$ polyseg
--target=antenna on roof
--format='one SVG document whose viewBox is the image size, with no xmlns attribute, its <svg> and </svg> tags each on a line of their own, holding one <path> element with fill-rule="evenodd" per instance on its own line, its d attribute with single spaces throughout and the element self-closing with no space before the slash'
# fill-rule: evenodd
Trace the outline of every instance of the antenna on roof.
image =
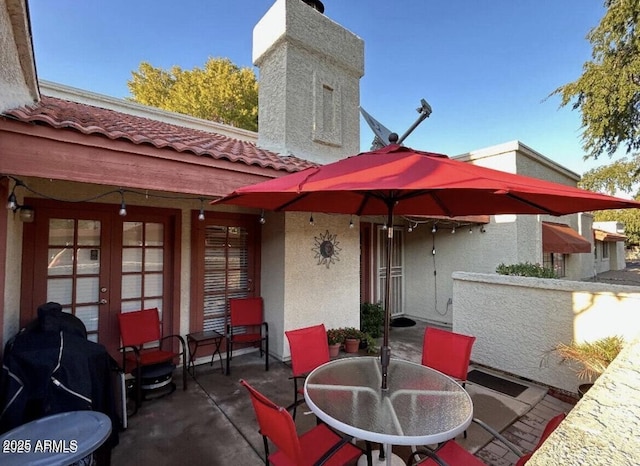
<svg viewBox="0 0 640 466">
<path fill-rule="evenodd" d="M 360 106 L 360 111 L 364 118 L 367 123 L 370 127 L 374 133 L 374 139 L 372 143 L 371 150 L 376 150 L 389 145 L 389 138 L 392 132 L 369 114 Z"/>
<path fill-rule="evenodd" d="M 374 139 L 372 143 L 371 150 L 377 150 L 390 144 L 390 137 L 393 133 L 369 114 L 360 106 L 360 111 L 368 124 L 374 133 Z M 406 132 L 398 139 L 396 133 L 395 137 L 397 141 L 393 141 L 394 144 L 401 144 L 422 121 L 429 117 L 432 112 L 431 106 L 427 103 L 425 99 L 421 99 L 420 104 L 422 105 L 416 110 L 420 115 L 418 118 Z"/>
</svg>

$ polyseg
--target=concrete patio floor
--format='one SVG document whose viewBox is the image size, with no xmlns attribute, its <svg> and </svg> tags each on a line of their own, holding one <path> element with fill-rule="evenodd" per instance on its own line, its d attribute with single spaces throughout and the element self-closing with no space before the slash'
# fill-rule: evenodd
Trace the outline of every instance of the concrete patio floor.
<svg viewBox="0 0 640 466">
<path fill-rule="evenodd" d="M 145 402 L 136 415 L 129 418 L 127 429 L 120 434 L 120 443 L 112 452 L 111 464 L 115 466 L 138 464 L 159 466 L 180 464 L 201 465 L 260 464 L 264 457 L 262 442 L 248 395 L 238 382 L 244 378 L 275 402 L 285 406 L 293 400 L 293 382 L 289 379 L 291 371 L 287 364 L 272 359 L 269 372 L 264 372 L 264 362 L 256 351 L 233 358 L 231 376 L 222 375 L 219 364 L 202 364 L 197 367 L 195 379 L 190 375 L 186 392 L 179 388 L 169 396 Z M 549 395 L 544 388 L 528 384 L 529 388 L 520 396 L 512 398 L 484 387 L 468 382 L 467 387 L 474 400 L 474 415 L 480 417 L 479 411 L 490 417 L 494 411 L 514 412 L 514 417 L 502 432 L 525 451 L 533 449 L 547 420 L 560 412 L 568 412 L 573 406 Z M 392 329 L 390 338 L 393 357 L 420 362 L 421 344 L 425 324 L 418 322 L 416 326 Z M 489 465 L 506 466 L 514 464 L 517 458 L 497 442 L 486 443 L 476 425 L 469 428 L 467 441 L 460 436 L 458 441 L 473 451 L 477 448 L 478 442 L 485 445 L 474 454 Z M 307 405 L 301 405 L 295 422 L 300 433 L 315 425 L 315 417 L 308 413 Z M 409 451 L 405 449 L 394 449 L 404 460 Z"/>
</svg>

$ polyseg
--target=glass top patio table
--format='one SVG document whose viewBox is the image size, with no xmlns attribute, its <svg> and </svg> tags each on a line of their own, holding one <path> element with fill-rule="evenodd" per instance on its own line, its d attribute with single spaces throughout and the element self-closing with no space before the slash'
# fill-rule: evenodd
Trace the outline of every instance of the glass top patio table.
<svg viewBox="0 0 640 466">
<path fill-rule="evenodd" d="M 310 373 L 305 382 L 304 391 L 306 402 L 316 416 L 333 428 L 359 439 L 390 445 L 422 445 L 438 443 L 452 438 L 465 431 L 471 422 L 473 414 L 473 405 L 470 396 L 460 384 L 440 372 L 422 365 L 399 359 L 391 359 L 388 370 L 388 388 L 384 392 L 381 388 L 381 370 L 379 357 L 354 357 L 334 360 L 319 367 Z"/>
</svg>

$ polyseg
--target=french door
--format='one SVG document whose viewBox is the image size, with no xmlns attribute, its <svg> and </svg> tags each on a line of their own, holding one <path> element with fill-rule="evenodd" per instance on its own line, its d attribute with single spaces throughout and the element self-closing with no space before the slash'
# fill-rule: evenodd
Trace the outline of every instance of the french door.
<svg viewBox="0 0 640 466">
<path fill-rule="evenodd" d="M 26 324 L 37 317 L 37 306 L 52 301 L 61 304 L 63 310 L 80 318 L 86 326 L 89 339 L 104 344 L 113 355 L 119 346 L 118 313 L 147 308 L 157 307 L 164 316 L 164 326 L 172 328 L 171 318 L 174 297 L 172 292 L 174 259 L 175 213 L 166 214 L 159 209 L 153 212 L 129 207 L 127 217 L 121 217 L 113 205 L 84 205 L 80 207 L 33 199 L 35 222 L 24 225 L 21 324 Z"/>
</svg>

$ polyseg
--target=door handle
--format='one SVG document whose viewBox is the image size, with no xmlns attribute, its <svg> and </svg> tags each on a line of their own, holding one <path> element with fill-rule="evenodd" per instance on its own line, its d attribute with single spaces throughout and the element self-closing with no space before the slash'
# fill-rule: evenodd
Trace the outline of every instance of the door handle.
<svg viewBox="0 0 640 466">
<path fill-rule="evenodd" d="M 103 298 L 99 301 L 99 304 L 103 304 L 101 305 L 107 304 L 107 299 Z"/>
</svg>

